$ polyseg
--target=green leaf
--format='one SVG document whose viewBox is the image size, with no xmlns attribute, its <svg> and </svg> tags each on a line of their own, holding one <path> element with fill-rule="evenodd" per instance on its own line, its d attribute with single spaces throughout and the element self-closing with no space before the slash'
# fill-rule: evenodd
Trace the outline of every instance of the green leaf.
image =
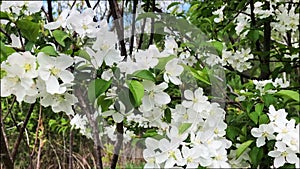
<svg viewBox="0 0 300 169">
<path fill-rule="evenodd" d="M 134 77 L 137 77 L 142 79 L 149 80 L 155 82 L 155 78 L 154 76 L 150 71 L 146 70 L 141 70 L 137 71 L 133 73 Z"/>
<path fill-rule="evenodd" d="M 113 103 L 113 100 L 111 99 L 106 99 L 106 96 L 104 95 L 100 96 L 99 96 L 97 100 L 97 103 L 99 104 L 96 104 L 101 106 L 102 112 L 108 111 L 109 109 L 109 105 L 110 107 Z"/>
<path fill-rule="evenodd" d="M 126 104 L 125 108 L 126 106 L 126 111 L 124 112 L 128 112 L 134 108 L 134 106 L 130 95 L 132 95 L 130 91 L 128 90 L 120 90 L 122 91 L 118 92 L 118 98 L 125 106 Z"/>
<path fill-rule="evenodd" d="M 239 135 L 240 129 L 238 127 L 230 126 L 228 126 L 226 130 L 226 135 L 229 139 L 233 141 L 237 139 L 235 138 Z"/>
<path fill-rule="evenodd" d="M 185 68 L 186 68 L 190 71 L 193 76 L 194 77 L 204 83 L 208 85 L 211 85 L 209 78 L 209 76 L 206 70 L 207 69 L 200 70 L 202 71 L 198 70 L 197 70 L 191 67 L 186 66 Z"/>
<path fill-rule="evenodd" d="M 187 129 L 191 127 L 192 123 L 182 123 L 179 127 L 179 134 L 183 134 Z"/>
<path fill-rule="evenodd" d="M 33 22 L 27 19 L 21 19 L 23 20 L 18 20 L 17 23 L 17 27 L 20 29 L 21 33 L 24 37 L 30 41 L 34 42 L 36 41 L 39 34 L 40 24 Z"/>
<path fill-rule="evenodd" d="M 172 7 L 180 4 L 180 2 L 172 2 L 169 6 L 168 4 L 167 10 L 168 10 Z"/>
<path fill-rule="evenodd" d="M 260 103 L 259 103 L 255 105 L 255 112 L 259 113 L 257 114 L 260 115 L 263 113 L 264 104 Z"/>
<path fill-rule="evenodd" d="M 90 102 L 93 103 L 94 103 L 95 99 L 97 98 L 109 88 L 112 82 L 111 80 L 109 81 L 108 81 L 101 79 L 96 79 L 92 81 L 91 81 L 89 85 L 88 86 L 88 97 Z"/>
<path fill-rule="evenodd" d="M 135 103 L 135 107 L 137 107 L 142 104 L 142 99 L 144 95 L 144 88 L 143 86 L 139 81 L 135 80 L 131 80 L 129 83 L 129 88 L 131 93 L 132 93 Z"/>
<path fill-rule="evenodd" d="M 43 47 L 40 51 L 41 52 L 43 52 L 48 55 L 53 56 L 58 56 L 58 54 L 54 48 L 53 46 L 47 46 Z"/>
<path fill-rule="evenodd" d="M 290 98 L 298 102 L 300 101 L 300 96 L 298 92 L 290 90 L 281 90 L 275 94 L 278 95 Z"/>
<path fill-rule="evenodd" d="M 211 42 L 215 49 L 217 50 L 218 54 L 221 54 L 223 49 L 223 45 L 222 42 L 217 41 L 213 41 Z"/>
<path fill-rule="evenodd" d="M 257 30 L 250 30 L 247 35 L 247 36 L 251 41 L 255 43 L 259 38 L 259 31 Z"/>
<path fill-rule="evenodd" d="M 168 123 L 171 123 L 171 110 L 168 108 L 167 108 L 164 113 L 165 118 Z"/>
<path fill-rule="evenodd" d="M 260 163 L 260 162 L 264 155 L 263 149 L 262 148 L 254 147 L 250 150 L 249 155 L 249 156 L 253 165 L 252 167 L 254 168 L 258 168 L 257 167 Z"/>
<path fill-rule="evenodd" d="M 25 46 L 25 50 L 27 51 L 31 51 L 31 50 L 33 47 L 35 43 L 31 42 L 32 41 L 28 41 Z"/>
<path fill-rule="evenodd" d="M 241 144 L 238 148 L 236 152 L 236 158 L 239 158 L 246 149 L 250 146 L 253 141 L 254 140 L 249 140 Z"/>
<path fill-rule="evenodd" d="M 1 47 L 0 45 L 1 50 L 0 51 L 0 55 L 1 59 L 0 60 L 1 62 L 6 60 L 8 56 L 15 52 L 16 52 L 13 48 L 6 46 L 5 45 L 3 42 L 0 42 Z"/>
<path fill-rule="evenodd" d="M 65 32 L 60 30 L 55 30 L 54 32 L 53 30 L 53 35 L 55 39 L 58 43 L 64 47 L 65 47 L 65 43 L 64 40 L 70 36 Z"/>
<path fill-rule="evenodd" d="M 0 11 L 0 19 L 4 19 L 9 20 L 9 16 L 8 16 L 7 12 L 4 12 Z"/>
<path fill-rule="evenodd" d="M 91 59 L 88 53 L 84 50 L 80 50 L 76 52 L 75 55 L 85 59 L 89 61 L 91 60 Z"/>
<path fill-rule="evenodd" d="M 264 91 L 266 91 L 270 90 L 275 89 L 275 88 L 272 83 L 267 83 L 264 88 Z"/>
<path fill-rule="evenodd" d="M 267 115 L 265 114 L 261 114 L 263 115 L 259 116 L 259 122 L 260 126 L 261 124 L 265 124 L 269 123 L 269 119 Z"/>
<path fill-rule="evenodd" d="M 266 107 L 270 107 L 269 106 L 276 103 L 276 97 L 275 99 L 274 95 L 268 94 L 266 94 L 262 96 L 262 98 Z"/>
<path fill-rule="evenodd" d="M 253 112 L 249 114 L 249 118 L 257 125 L 259 120 L 259 116 L 258 112 Z"/>
<path fill-rule="evenodd" d="M 159 59 L 159 63 L 154 67 L 157 69 L 163 70 L 165 67 L 166 63 L 174 58 L 175 58 L 177 57 L 173 55 L 169 55 L 171 56 L 160 58 Z"/>
</svg>

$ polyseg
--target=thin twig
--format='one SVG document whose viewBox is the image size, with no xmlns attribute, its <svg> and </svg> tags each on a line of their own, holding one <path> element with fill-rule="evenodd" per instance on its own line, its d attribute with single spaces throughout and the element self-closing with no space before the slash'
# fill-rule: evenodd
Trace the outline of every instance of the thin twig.
<svg viewBox="0 0 300 169">
<path fill-rule="evenodd" d="M 153 44 L 154 36 L 154 21 L 155 21 L 154 17 L 151 17 L 151 31 L 149 41 L 148 47 L 149 46 L 152 44 Z M 152 11 L 154 14 L 155 6 L 155 0 L 152 0 Z"/>
<path fill-rule="evenodd" d="M 94 4 L 93 10 L 97 7 L 100 2 L 100 0 L 98 0 L 95 5 Z"/>
<path fill-rule="evenodd" d="M 145 19 L 144 17 L 143 22 L 141 29 L 141 32 L 138 45 L 138 49 L 141 49 L 143 41 L 143 38 L 145 29 L 146 21 L 146 17 Z M 145 11 L 146 12 L 148 12 L 150 4 L 150 0 L 147 0 Z"/>
<path fill-rule="evenodd" d="M 132 18 L 132 28 L 131 33 L 130 48 L 130 56 L 132 55 L 134 43 L 134 35 L 135 31 L 136 17 L 136 12 L 138 0 L 134 0 L 133 3 Z"/>
</svg>

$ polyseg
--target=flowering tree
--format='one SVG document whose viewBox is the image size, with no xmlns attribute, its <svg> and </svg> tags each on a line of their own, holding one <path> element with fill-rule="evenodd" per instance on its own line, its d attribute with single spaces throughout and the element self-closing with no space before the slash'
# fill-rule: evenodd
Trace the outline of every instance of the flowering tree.
<svg viewBox="0 0 300 169">
<path fill-rule="evenodd" d="M 142 154 L 132 158 L 144 158 L 144 168 L 215 168 L 300 167 L 299 156 L 299 94 L 298 90 L 299 70 L 299 1 L 264 1 L 244 0 L 240 2 L 207 1 L 170 2 L 165 8 L 163 2 L 152 0 L 141 2 L 137 0 L 121 2 L 115 0 L 91 2 L 87 0 L 83 2 L 60 3 L 56 10 L 50 0 L 46 5 L 39 1 L 17 2 L 1 1 L 1 100 L 1 107 L 1 161 L 6 168 L 13 168 L 17 162 L 19 146 L 25 134 L 28 148 L 32 151 L 29 164 L 32 169 L 34 165 L 32 159 L 37 151 L 36 169 L 42 167 L 41 150 L 45 142 L 43 130 L 43 113 L 60 113 L 69 118 L 65 125 L 71 126 L 68 168 L 72 168 L 73 129 L 94 142 L 94 167 L 103 169 L 105 145 L 114 145 L 112 155 L 109 160 L 111 168 L 116 168 L 120 155 L 131 156 L 123 147 L 129 147 L 143 150 Z M 27 128 L 36 111 L 39 119 L 36 125 L 35 141 L 32 149 L 28 137 Z M 9 123 L 8 115 L 11 115 L 18 134 L 12 149 L 7 135 Z M 20 128 L 14 117 L 15 101 L 22 113 L 24 108 L 28 109 Z"/>
</svg>

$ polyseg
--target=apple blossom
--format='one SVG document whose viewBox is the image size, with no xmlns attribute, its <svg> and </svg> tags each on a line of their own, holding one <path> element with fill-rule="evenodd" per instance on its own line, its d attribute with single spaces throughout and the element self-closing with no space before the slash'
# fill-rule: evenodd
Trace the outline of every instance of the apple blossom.
<svg viewBox="0 0 300 169">
<path fill-rule="evenodd" d="M 54 93 L 60 94 L 64 93 L 67 89 L 64 85 L 65 84 L 70 84 L 74 79 L 74 77 L 72 73 L 66 69 L 72 65 L 74 61 L 73 60 L 70 56 L 63 54 L 58 55 L 60 56 L 54 57 L 49 56 L 42 52 L 39 52 L 37 58 L 39 65 L 38 71 L 40 78 L 46 82 L 46 91 L 51 94 L 56 94 Z M 59 84 L 59 79 L 62 80 L 63 84 Z"/>
<path fill-rule="evenodd" d="M 166 68 L 164 75 L 163 75 L 165 82 L 169 83 L 170 82 L 171 82 L 176 85 L 178 85 L 182 84 L 181 80 L 177 77 L 183 72 L 184 68 L 180 65 L 178 64 L 179 60 L 180 59 L 173 59 L 166 63 L 165 70 Z"/>
</svg>

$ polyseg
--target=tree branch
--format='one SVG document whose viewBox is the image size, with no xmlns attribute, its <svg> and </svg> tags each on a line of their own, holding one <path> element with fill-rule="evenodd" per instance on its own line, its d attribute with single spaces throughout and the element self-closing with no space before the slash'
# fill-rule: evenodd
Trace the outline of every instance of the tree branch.
<svg viewBox="0 0 300 169">
<path fill-rule="evenodd" d="M 259 78 L 262 79 L 268 79 L 270 74 L 270 69 L 269 65 L 270 57 L 271 39 L 271 32 L 270 19 L 271 19 L 270 17 L 265 19 L 267 20 L 264 23 L 264 51 L 266 54 L 265 56 L 261 57 L 261 63 L 260 65 L 261 69 L 261 73 Z M 270 3 L 266 1 L 265 4 L 266 8 L 269 9 L 270 9 Z"/>
<path fill-rule="evenodd" d="M 92 117 L 93 111 L 87 100 L 85 99 L 84 98 L 83 90 L 79 88 L 75 91 L 76 93 L 76 95 L 79 101 L 79 105 L 81 109 L 86 115 L 92 129 L 92 133 L 94 141 L 94 149 L 96 156 L 96 168 L 99 169 L 103 169 L 102 157 L 101 152 L 101 148 L 99 134 L 98 124 L 96 120 Z"/>
<path fill-rule="evenodd" d="M 144 32 L 146 23 L 146 18 L 143 19 L 143 24 L 141 28 L 141 32 L 138 45 L 138 49 L 141 49 L 143 41 Z M 148 12 L 150 4 L 150 0 L 147 0 L 145 11 L 146 12 Z"/>
<path fill-rule="evenodd" d="M 118 122 L 116 128 L 117 132 L 117 140 L 114 147 L 115 147 L 114 150 L 114 154 L 112 160 L 110 169 L 115 169 L 116 167 L 119 156 L 123 141 L 123 135 L 124 131 L 123 126 L 123 122 L 119 123 Z"/>
<path fill-rule="evenodd" d="M 18 137 L 16 142 L 15 142 L 12 154 L 12 158 L 14 162 L 18 149 L 18 148 L 20 144 L 23 137 L 24 132 L 28 123 L 34 108 L 35 104 L 34 102 L 33 104 L 31 104 L 28 110 L 26 117 L 24 121 Z"/>
<path fill-rule="evenodd" d="M 122 13 L 119 8 L 117 1 L 118 0 L 110 0 L 109 2 L 111 13 L 114 19 L 116 27 L 118 37 L 121 48 L 121 56 L 125 56 L 124 60 L 125 59 L 126 61 L 127 56 L 125 43 L 124 40 L 124 34 L 123 30 L 124 30 L 122 22 L 123 22 Z"/>
<path fill-rule="evenodd" d="M 150 35 L 148 47 L 149 46 L 152 44 L 153 44 L 154 36 L 154 20 L 155 20 L 152 16 L 151 19 L 151 34 Z M 155 0 L 152 0 L 152 11 L 154 14 L 155 8 Z"/>
<path fill-rule="evenodd" d="M 130 48 L 130 55 L 132 55 L 134 43 L 134 35 L 135 31 L 136 17 L 136 12 L 138 0 L 133 0 L 133 4 L 132 17 L 132 28 L 131 33 Z"/>
<path fill-rule="evenodd" d="M 53 22 L 54 21 L 52 11 L 52 0 L 47 0 L 48 11 L 49 21 L 49 22 Z"/>
<path fill-rule="evenodd" d="M 6 168 L 9 168 L 13 169 L 14 167 L 13 160 L 10 153 L 7 138 L 5 132 L 2 116 L 2 104 L 0 104 L 0 153 L 1 157 L 0 158 Z M 2 103 L 2 99 L 1 97 L 1 101 Z"/>
</svg>

